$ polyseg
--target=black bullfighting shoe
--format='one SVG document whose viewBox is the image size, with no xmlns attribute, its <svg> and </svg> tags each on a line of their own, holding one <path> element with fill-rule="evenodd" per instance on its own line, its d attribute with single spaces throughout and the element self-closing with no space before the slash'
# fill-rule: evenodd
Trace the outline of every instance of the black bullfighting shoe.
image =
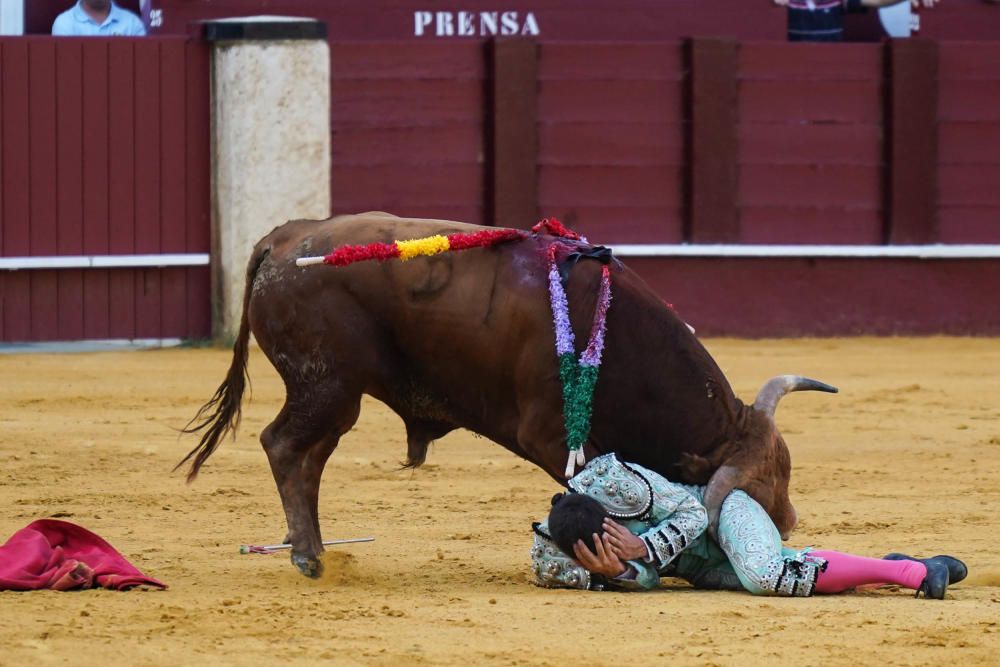
<svg viewBox="0 0 1000 667">
<path fill-rule="evenodd" d="M 930 562 L 925 562 L 927 572 L 925 577 L 914 594 L 918 599 L 923 592 L 925 599 L 944 599 L 949 581 L 949 575 L 948 568 L 941 561 L 932 563 Z"/>
<path fill-rule="evenodd" d="M 947 555 L 940 555 L 930 558 L 924 559 L 920 559 L 901 553 L 890 553 L 882 558 L 886 560 L 909 560 L 924 563 L 928 568 L 932 562 L 943 564 L 947 568 L 948 574 L 948 584 L 955 584 L 965 579 L 968 573 L 966 565 L 958 559 Z"/>
</svg>

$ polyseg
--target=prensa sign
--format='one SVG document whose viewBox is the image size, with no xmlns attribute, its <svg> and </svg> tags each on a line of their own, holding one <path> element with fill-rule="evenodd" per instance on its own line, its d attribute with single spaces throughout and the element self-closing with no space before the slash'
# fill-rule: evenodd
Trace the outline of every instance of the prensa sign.
<svg viewBox="0 0 1000 667">
<path fill-rule="evenodd" d="M 462 11 L 414 11 L 414 36 L 453 37 L 526 36 L 536 36 L 540 34 L 539 24 L 533 12 L 503 11 L 484 11 L 480 12 Z"/>
</svg>

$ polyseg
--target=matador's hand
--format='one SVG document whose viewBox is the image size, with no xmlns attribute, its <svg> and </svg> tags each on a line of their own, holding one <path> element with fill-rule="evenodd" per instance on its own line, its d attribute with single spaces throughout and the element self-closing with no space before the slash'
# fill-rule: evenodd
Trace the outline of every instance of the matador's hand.
<svg viewBox="0 0 1000 667">
<path fill-rule="evenodd" d="M 605 532 L 604 537 L 613 554 L 621 560 L 639 560 L 646 559 L 649 554 L 645 543 L 637 536 L 620 524 L 611 519 L 605 518 L 603 525 Z"/>
<path fill-rule="evenodd" d="M 629 567 L 612 553 L 610 549 L 606 548 L 601 537 L 595 533 L 593 538 L 597 554 L 593 553 L 581 539 L 574 544 L 574 552 L 578 561 L 588 570 L 594 573 L 601 574 L 613 578 L 621 576 Z"/>
</svg>

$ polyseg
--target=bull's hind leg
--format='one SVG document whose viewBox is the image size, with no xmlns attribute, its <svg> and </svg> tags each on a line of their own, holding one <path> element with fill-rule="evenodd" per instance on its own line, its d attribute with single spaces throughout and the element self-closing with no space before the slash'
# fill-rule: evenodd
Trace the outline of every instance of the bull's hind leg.
<svg viewBox="0 0 1000 667">
<path fill-rule="evenodd" d="M 349 397 L 341 391 L 325 391 L 320 387 L 313 386 L 303 392 L 289 393 L 285 404 L 277 417 L 261 434 L 261 441 L 269 460 L 285 513 L 288 526 L 287 540 L 292 546 L 291 560 L 303 575 L 315 578 L 321 575 L 322 568 L 318 556 L 323 550 L 318 514 L 319 488 L 323 470 L 328 459 L 338 444 L 340 437 L 354 425 L 360 412 L 360 393 Z"/>
</svg>

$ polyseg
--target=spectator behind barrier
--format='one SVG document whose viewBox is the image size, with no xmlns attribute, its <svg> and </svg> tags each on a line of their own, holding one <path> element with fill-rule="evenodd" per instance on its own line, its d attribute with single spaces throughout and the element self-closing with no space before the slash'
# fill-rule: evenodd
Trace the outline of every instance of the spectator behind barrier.
<svg viewBox="0 0 1000 667">
<path fill-rule="evenodd" d="M 111 0 L 78 0 L 78 2 L 56 18 L 52 27 L 52 35 L 57 36 L 144 36 L 147 31 L 138 16 L 118 6 Z"/>
<path fill-rule="evenodd" d="M 908 1 L 915 7 L 921 6 L 931 8 L 941 0 L 771 0 L 774 4 L 785 7 L 787 11 L 787 35 L 789 41 L 823 42 L 842 41 L 844 29 L 843 21 L 845 13 L 863 12 L 870 8 L 882 8 Z"/>
</svg>

